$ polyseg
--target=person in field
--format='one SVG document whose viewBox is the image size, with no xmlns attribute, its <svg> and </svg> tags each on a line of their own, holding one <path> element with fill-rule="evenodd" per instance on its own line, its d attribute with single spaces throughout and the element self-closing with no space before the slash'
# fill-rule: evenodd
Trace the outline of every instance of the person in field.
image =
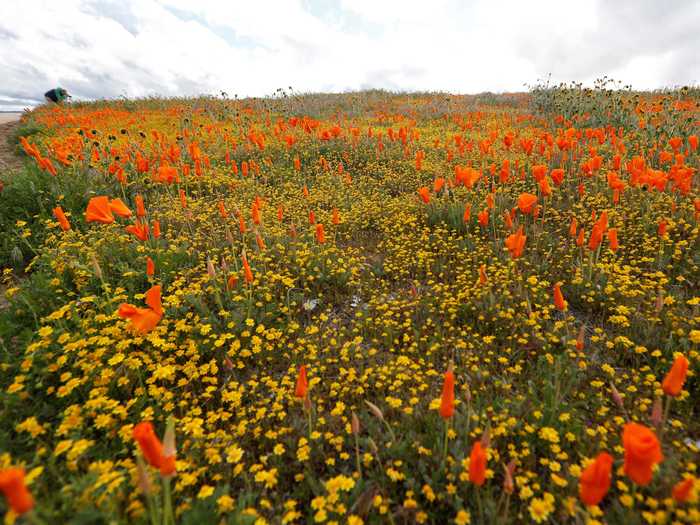
<svg viewBox="0 0 700 525">
<path fill-rule="evenodd" d="M 67 99 L 71 97 L 66 90 L 60 87 L 57 87 L 46 92 L 45 95 L 46 102 L 58 104 L 63 102 Z"/>
</svg>

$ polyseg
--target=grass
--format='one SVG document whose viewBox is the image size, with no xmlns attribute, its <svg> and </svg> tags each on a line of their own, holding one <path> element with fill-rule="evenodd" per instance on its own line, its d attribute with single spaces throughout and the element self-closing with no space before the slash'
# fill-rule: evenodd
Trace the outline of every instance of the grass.
<svg viewBox="0 0 700 525">
<path fill-rule="evenodd" d="M 675 484 L 697 476 L 698 439 L 699 250 L 698 127 L 697 89 L 638 94 L 601 85 L 589 92 L 574 86 L 537 86 L 528 94 L 466 96 L 372 92 L 337 95 L 281 93 L 270 99 L 232 100 L 225 98 L 119 100 L 41 108 L 31 113 L 21 133 L 37 149 L 0 195 L 0 256 L 8 306 L 0 312 L 0 468 L 23 466 L 36 508 L 18 520 L 69 523 L 167 523 L 170 507 L 176 523 L 587 523 L 698 522 L 698 482 L 685 502 L 671 497 Z M 623 427 L 632 420 L 653 429 L 664 455 L 648 485 L 635 484 L 624 466 Z M 151 466 L 139 470 L 140 449 L 132 434 L 135 424 L 150 420 L 161 437 L 171 416 L 177 438 L 177 474 L 169 481 Z M 614 456 L 611 488 L 597 506 L 586 506 L 579 497 L 580 474 L 602 450 Z M 149 331 L 139 333 L 118 311 L 124 302 L 145 309 L 144 293 L 159 284 L 164 313 Z M 652 414 L 655 401 L 669 399 L 661 384 L 679 353 L 690 361 L 689 375 L 662 422 Z M 103 224 L 87 220 L 88 204 L 98 195 L 121 199 L 135 214 Z M 456 378 L 454 414 L 446 423 L 439 414 L 444 372 L 452 367 Z M 470 482 L 470 450 L 481 439 L 488 446 L 485 484 Z M 143 197 L 149 233 L 143 242 L 124 228 L 136 224 L 137 196 Z M 522 255 L 513 258 L 505 242 L 521 225 L 527 237 Z M 517 199 L 524 191 L 538 196 L 536 214 L 517 211 Z M 294 394 L 300 365 L 308 369 L 308 395 L 300 400 Z M 600 244 L 588 242 L 605 211 L 607 218 Z M 560 283 L 567 309 L 554 307 L 553 284 Z M 64 232 L 51 211 L 60 205 L 71 227 Z M 620 249 L 611 250 L 606 231 L 617 229 Z M 480 176 L 467 184 L 458 175 L 467 166 Z M 539 165 L 551 187 L 551 196 L 535 178 Z M 615 194 L 608 173 L 615 171 L 624 184 Z M 560 186 L 549 175 L 558 167 L 565 171 Z M 309 212 L 325 229 L 322 243 Z M 243 268 L 244 253 L 253 274 L 249 282 Z M 417 195 L 420 187 L 428 188 L 426 203 Z M 169 167 L 175 180 L 159 180 Z M 156 271 L 147 276 L 147 257 Z"/>
</svg>

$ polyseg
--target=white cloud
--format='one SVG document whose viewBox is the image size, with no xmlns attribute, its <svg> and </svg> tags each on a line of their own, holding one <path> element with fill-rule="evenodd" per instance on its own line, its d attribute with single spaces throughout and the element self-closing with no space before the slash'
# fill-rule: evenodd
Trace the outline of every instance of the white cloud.
<svg viewBox="0 0 700 525">
<path fill-rule="evenodd" d="M 44 91 L 59 84 L 80 98 L 215 93 L 222 91 L 243 96 L 271 94 L 276 88 L 290 86 L 300 91 L 334 91 L 372 87 L 408 90 L 442 90 L 464 92 L 523 90 L 523 86 L 551 72 L 555 80 L 589 81 L 606 74 L 643 89 L 699 82 L 700 62 L 696 51 L 700 46 L 700 2 L 680 0 L 672 3 L 628 0 L 585 2 L 540 1 L 436 0 L 430 3 L 401 0 L 269 0 L 246 1 L 190 0 L 26 0 L 4 3 L 0 27 L 0 109 L 41 101 Z"/>
</svg>

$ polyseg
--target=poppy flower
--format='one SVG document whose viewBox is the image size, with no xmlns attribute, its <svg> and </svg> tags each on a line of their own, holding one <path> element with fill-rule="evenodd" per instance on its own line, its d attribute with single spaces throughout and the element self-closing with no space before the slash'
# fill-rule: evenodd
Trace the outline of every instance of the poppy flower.
<svg viewBox="0 0 700 525">
<path fill-rule="evenodd" d="M 163 477 L 171 476 L 176 472 L 175 463 L 175 457 L 174 430 L 171 422 L 169 423 L 163 444 L 155 434 L 153 426 L 150 422 L 141 422 L 134 426 L 132 434 L 134 439 L 138 444 L 144 459 L 152 466 L 159 469 Z"/>
<path fill-rule="evenodd" d="M 486 266 L 485 264 L 481 264 L 479 271 L 479 284 L 483 286 L 483 285 L 487 284 L 488 280 L 486 272 Z"/>
<path fill-rule="evenodd" d="M 509 250 L 510 254 L 513 259 L 520 257 L 522 255 L 527 237 L 523 233 L 523 226 L 519 227 L 518 231 L 508 236 L 505 241 L 505 247 Z"/>
<path fill-rule="evenodd" d="M 418 193 L 423 203 L 428 204 L 430 200 L 430 191 L 426 186 L 419 188 Z"/>
<path fill-rule="evenodd" d="M 439 413 L 443 419 L 448 419 L 452 417 L 454 413 L 454 373 L 449 369 L 444 376 L 443 388 Z"/>
<path fill-rule="evenodd" d="M 154 275 L 155 271 L 155 266 L 154 261 L 150 258 L 152 257 L 147 257 L 146 274 L 150 277 Z"/>
<path fill-rule="evenodd" d="M 63 231 L 67 231 L 71 229 L 70 224 L 61 207 L 60 206 L 53 208 L 53 214 L 59 223 L 60 226 Z"/>
<path fill-rule="evenodd" d="M 245 253 L 242 256 L 242 262 L 244 270 L 244 277 L 247 284 L 251 284 L 253 282 L 254 278 L 249 264 L 246 256 Z"/>
<path fill-rule="evenodd" d="M 536 204 L 538 199 L 537 196 L 529 193 L 522 193 L 519 197 L 517 203 L 519 209 L 522 213 L 527 214 L 532 213 L 534 205 Z"/>
<path fill-rule="evenodd" d="M 686 357 L 682 355 L 678 355 L 675 360 L 671 368 L 665 377 L 662 383 L 662 387 L 665 394 L 669 396 L 675 397 L 679 395 L 683 387 L 686 377 L 689 363 Z"/>
<path fill-rule="evenodd" d="M 465 224 L 469 223 L 471 215 L 471 204 L 466 204 L 463 216 L 463 221 Z"/>
<path fill-rule="evenodd" d="M 109 202 L 109 206 L 112 212 L 117 215 L 121 217 L 126 218 L 131 217 L 132 213 L 130 209 L 125 205 L 121 199 L 117 198 L 118 199 L 111 199 Z"/>
<path fill-rule="evenodd" d="M 141 195 L 136 195 L 135 198 L 136 207 L 136 211 L 137 217 L 141 218 L 145 216 L 146 212 L 144 203 L 143 198 Z"/>
<path fill-rule="evenodd" d="M 132 234 L 142 241 L 147 241 L 149 237 L 149 229 L 147 224 L 138 221 L 134 224 L 128 226 L 124 229 L 128 232 Z"/>
<path fill-rule="evenodd" d="M 555 306 L 558 310 L 563 312 L 567 310 L 567 304 L 565 300 L 561 291 L 560 284 L 556 283 L 553 290 L 554 302 Z"/>
<path fill-rule="evenodd" d="M 643 425 L 636 423 L 628 423 L 624 426 L 623 433 L 623 445 L 625 450 L 624 457 L 624 472 L 631 480 L 639 485 L 643 486 L 647 485 L 651 482 L 653 474 L 653 467 L 664 459 L 659 442 L 654 431 Z"/>
<path fill-rule="evenodd" d="M 315 235 L 316 239 L 319 244 L 324 244 L 325 242 L 325 233 L 323 224 L 320 223 L 316 225 L 316 230 Z"/>
<path fill-rule="evenodd" d="M 25 472 L 23 468 L 15 467 L 11 467 L 0 470 L 0 490 L 4 495 L 11 510 L 17 515 L 21 515 L 31 510 L 34 506 L 34 500 L 25 483 Z"/>
<path fill-rule="evenodd" d="M 478 222 L 480 226 L 484 227 L 488 226 L 489 218 L 489 212 L 488 208 L 484 208 L 482 211 L 477 214 Z"/>
<path fill-rule="evenodd" d="M 131 320 L 131 326 L 136 332 L 144 334 L 153 330 L 160 321 L 164 313 L 161 303 L 161 290 L 160 285 L 155 285 L 146 292 L 145 297 L 145 302 L 150 308 L 141 308 L 125 303 L 121 304 L 118 311 L 118 315 L 123 318 Z"/>
<path fill-rule="evenodd" d="M 225 219 L 229 217 L 229 212 L 225 209 L 225 205 L 223 200 L 219 200 L 221 201 L 218 201 L 218 206 L 219 216 L 223 219 Z"/>
<path fill-rule="evenodd" d="M 298 375 L 295 388 L 295 397 L 302 399 L 306 398 L 308 390 L 308 384 L 306 366 L 302 364 L 299 368 Z"/>
<path fill-rule="evenodd" d="M 668 224 L 666 220 L 662 219 L 658 224 L 657 232 L 659 237 L 665 237 L 667 233 L 667 228 Z"/>
<path fill-rule="evenodd" d="M 482 486 L 484 483 L 486 478 L 487 456 L 486 450 L 483 447 L 481 441 L 476 441 L 473 446 L 470 454 L 469 473 L 469 478 L 471 482 L 478 486 Z"/>
<path fill-rule="evenodd" d="M 160 238 L 161 233 L 160 224 L 159 220 L 153 220 L 152 223 L 152 236 L 156 239 Z"/>
<path fill-rule="evenodd" d="M 605 452 L 601 452 L 591 464 L 582 471 L 579 480 L 579 494 L 581 499 L 586 505 L 591 506 L 598 505 L 601 500 L 606 496 L 611 484 L 611 476 L 613 460 L 612 456 Z"/>
<path fill-rule="evenodd" d="M 672 496 L 674 500 L 680 503 L 687 502 L 690 498 L 695 482 L 695 478 L 691 477 L 677 483 L 672 490 Z"/>
<path fill-rule="evenodd" d="M 332 225 L 336 225 L 340 224 L 340 216 L 339 211 L 337 208 L 333 208 L 332 215 Z"/>
<path fill-rule="evenodd" d="M 105 224 L 113 223 L 115 219 L 107 196 L 98 196 L 90 199 L 86 211 L 86 218 L 87 222 L 97 222 Z"/>
<path fill-rule="evenodd" d="M 609 246 L 611 251 L 615 252 L 619 249 L 619 244 L 617 234 L 617 228 L 610 228 L 607 233 L 608 240 L 609 242 Z"/>
<path fill-rule="evenodd" d="M 316 223 L 316 219 L 315 212 L 312 210 L 310 210 L 308 216 L 309 224 L 311 225 L 315 225 Z"/>
<path fill-rule="evenodd" d="M 558 169 L 553 169 L 550 174 L 551 177 L 553 181 L 556 186 L 560 186 L 562 183 L 564 179 L 564 170 L 560 168 L 556 168 Z"/>
</svg>

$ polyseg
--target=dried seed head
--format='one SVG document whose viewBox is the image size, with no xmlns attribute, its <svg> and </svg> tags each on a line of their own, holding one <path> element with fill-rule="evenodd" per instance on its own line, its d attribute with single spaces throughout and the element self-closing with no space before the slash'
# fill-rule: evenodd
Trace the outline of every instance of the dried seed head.
<svg viewBox="0 0 700 525">
<path fill-rule="evenodd" d="M 216 271 L 213 263 L 211 259 L 207 259 L 207 272 L 210 278 L 212 278 L 212 279 L 216 277 Z"/>
<path fill-rule="evenodd" d="M 612 398 L 616 405 L 620 408 L 624 408 L 624 403 L 621 395 L 612 382 L 610 384 Z"/>
<path fill-rule="evenodd" d="M 657 397 L 654 402 L 650 418 L 651 423 L 658 429 L 661 425 L 663 417 L 662 412 L 663 414 L 662 407 L 662 403 L 661 399 Z"/>
<path fill-rule="evenodd" d="M 93 253 L 91 256 L 91 260 L 93 267 L 94 272 L 96 277 L 101 280 L 103 279 L 103 275 L 101 267 L 95 255 Z"/>
<path fill-rule="evenodd" d="M 144 462 L 140 454 L 137 457 L 138 488 L 143 494 L 147 496 L 152 493 L 152 486 L 149 474 Z"/>
<path fill-rule="evenodd" d="M 366 400 L 365 399 L 365 403 L 369 408 L 373 415 L 382 421 L 384 421 L 384 417 L 382 412 L 379 408 L 379 407 L 372 403 Z"/>
<path fill-rule="evenodd" d="M 354 435 L 358 435 L 360 432 L 360 423 L 359 419 L 353 410 L 351 417 L 351 430 Z"/>
<path fill-rule="evenodd" d="M 515 461 L 511 460 L 507 465 L 503 465 L 505 474 L 503 486 L 504 491 L 509 494 L 512 494 L 514 490 L 514 485 L 513 476 L 515 469 Z"/>
</svg>

